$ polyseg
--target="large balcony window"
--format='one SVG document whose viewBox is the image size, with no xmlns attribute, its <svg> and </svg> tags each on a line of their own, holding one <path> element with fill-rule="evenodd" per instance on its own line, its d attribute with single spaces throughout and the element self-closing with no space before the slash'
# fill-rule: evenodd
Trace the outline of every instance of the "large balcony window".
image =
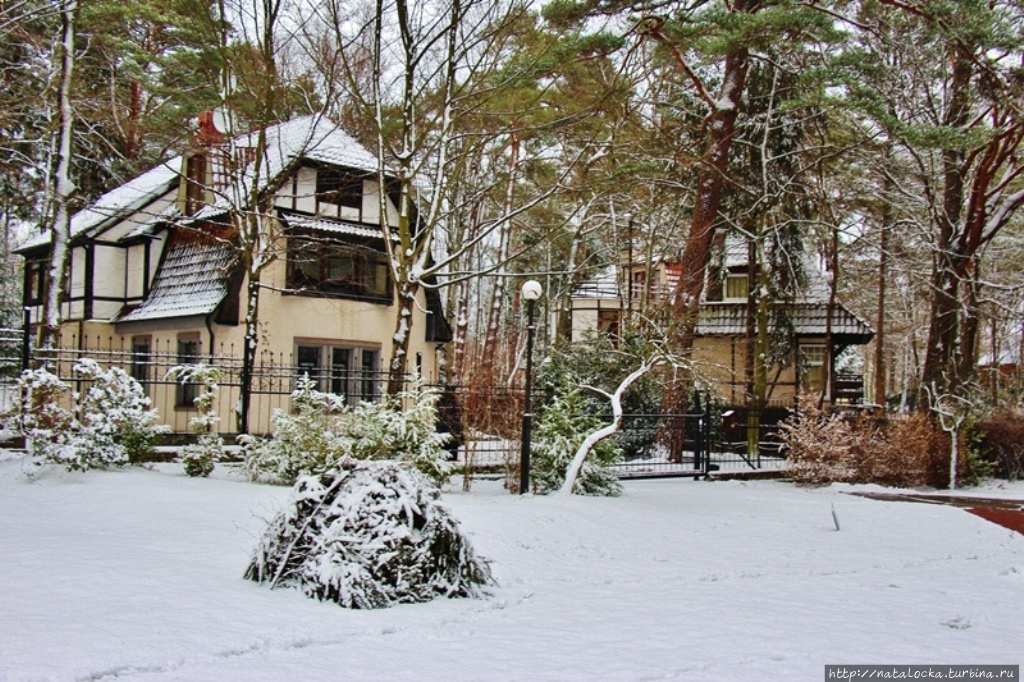
<svg viewBox="0 0 1024 682">
<path fill-rule="evenodd" d="M 326 239 L 309 236 L 290 237 L 288 257 L 288 287 L 295 293 L 330 295 L 382 303 L 391 303 L 393 298 L 390 274 L 385 253 L 365 245 L 345 244 Z"/>
</svg>

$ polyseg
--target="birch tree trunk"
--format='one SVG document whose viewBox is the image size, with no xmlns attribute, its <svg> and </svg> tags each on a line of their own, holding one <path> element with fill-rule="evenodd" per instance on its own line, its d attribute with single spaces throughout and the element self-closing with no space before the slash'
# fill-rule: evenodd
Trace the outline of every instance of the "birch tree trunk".
<svg viewBox="0 0 1024 682">
<path fill-rule="evenodd" d="M 78 6 L 77 0 L 63 0 L 60 13 L 62 37 L 58 52 L 61 58 L 58 106 L 60 121 L 57 144 L 58 156 L 55 182 L 53 220 L 51 227 L 51 250 L 42 320 L 40 344 L 43 349 L 49 349 L 55 345 L 61 322 L 60 304 L 62 295 L 67 283 L 70 242 L 70 200 L 76 189 L 70 177 L 74 115 L 71 103 L 71 95 L 75 58 L 74 51 L 75 17 Z"/>
</svg>

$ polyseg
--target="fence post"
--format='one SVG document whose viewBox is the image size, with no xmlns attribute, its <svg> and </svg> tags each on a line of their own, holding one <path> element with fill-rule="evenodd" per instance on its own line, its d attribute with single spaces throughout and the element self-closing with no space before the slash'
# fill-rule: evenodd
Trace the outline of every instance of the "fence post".
<svg viewBox="0 0 1024 682">
<path fill-rule="evenodd" d="M 693 436 L 693 469 L 697 471 L 702 471 L 705 458 L 703 455 L 703 443 L 705 443 L 705 438 L 703 434 L 708 427 L 701 414 L 700 403 L 700 391 L 693 391 L 693 411 L 694 415 L 698 415 L 697 420 L 697 431 Z M 683 425 L 687 424 L 684 418 Z M 686 437 L 685 432 L 683 437 Z"/>
<path fill-rule="evenodd" d="M 26 306 L 23 310 L 23 328 L 22 351 L 22 371 L 28 370 L 31 360 L 31 309 Z"/>
<path fill-rule="evenodd" d="M 711 400 L 709 394 L 705 399 L 703 422 L 704 426 L 703 433 L 703 472 L 706 480 L 708 478 L 711 467 L 710 462 L 711 432 Z"/>
</svg>

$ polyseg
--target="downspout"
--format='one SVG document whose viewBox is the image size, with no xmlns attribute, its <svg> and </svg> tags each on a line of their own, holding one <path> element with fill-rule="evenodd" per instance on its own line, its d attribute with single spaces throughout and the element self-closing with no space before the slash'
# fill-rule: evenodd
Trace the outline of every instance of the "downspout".
<svg viewBox="0 0 1024 682">
<path fill-rule="evenodd" d="M 209 313 L 204 316 L 205 324 L 209 334 L 209 350 L 208 354 L 211 361 L 214 355 L 214 349 L 215 337 L 212 325 L 212 313 Z"/>
</svg>

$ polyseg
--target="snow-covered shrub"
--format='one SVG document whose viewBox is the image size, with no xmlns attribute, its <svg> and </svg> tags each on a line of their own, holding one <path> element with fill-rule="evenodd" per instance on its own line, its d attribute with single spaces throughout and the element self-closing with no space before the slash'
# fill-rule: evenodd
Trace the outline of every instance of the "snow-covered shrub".
<svg viewBox="0 0 1024 682">
<path fill-rule="evenodd" d="M 81 428 L 78 446 L 85 452 L 80 455 L 94 461 L 112 464 L 137 463 L 152 453 L 154 443 L 158 435 L 169 431 L 169 427 L 157 423 L 159 416 L 139 382 L 118 367 L 103 369 L 92 359 L 80 359 L 72 369 L 77 375 L 92 382 L 80 400 Z"/>
<path fill-rule="evenodd" d="M 192 365 L 182 365 L 171 368 L 166 377 L 178 380 L 183 384 L 199 384 L 201 389 L 193 401 L 199 415 L 190 419 L 189 428 L 196 436 L 196 442 L 185 446 L 179 452 L 178 461 L 182 463 L 186 474 L 193 477 L 206 477 L 213 471 L 216 462 L 224 457 L 224 443 L 220 435 L 214 429 L 221 419 L 217 416 L 214 403 L 223 373 L 218 368 L 200 363 Z"/>
<path fill-rule="evenodd" d="M 17 380 L 10 408 L 3 416 L 4 428 L 14 432 L 25 439 L 26 449 L 32 461 L 37 465 L 51 463 L 64 466 L 71 470 L 84 470 L 103 465 L 80 455 L 76 444 L 82 427 L 71 409 L 77 402 L 78 395 L 58 377 L 44 369 L 24 370 Z"/>
<path fill-rule="evenodd" d="M 350 449 L 348 440 L 340 437 L 336 432 L 337 415 L 345 409 L 342 397 L 316 391 L 316 383 L 305 375 L 298 380 L 297 388 L 291 395 L 294 414 L 277 408 L 271 418 L 272 438 L 266 439 L 247 435 L 240 438 L 243 447 L 245 471 L 251 479 L 293 484 L 300 475 L 319 474 L 335 467 L 348 456 Z"/>
<path fill-rule="evenodd" d="M 328 600 L 350 608 L 380 608 L 395 604 L 424 602 L 437 597 L 476 597 L 492 582 L 487 564 L 476 556 L 470 543 L 446 508 L 439 503 L 439 491 L 415 471 L 394 462 L 355 462 L 349 459 L 337 471 L 299 478 L 287 507 L 268 524 L 244 577 L 274 587 L 291 587 L 320 600 Z"/>
<path fill-rule="evenodd" d="M 856 455 L 853 448 L 853 433 L 849 421 L 836 414 L 831 414 L 818 407 L 813 397 L 802 397 L 796 414 L 779 424 L 779 437 L 788 450 L 787 471 L 795 482 L 811 484 L 825 484 L 833 482 L 848 482 L 857 480 Z"/>
<path fill-rule="evenodd" d="M 352 458 L 369 460 L 391 460 L 409 463 L 437 484 L 442 485 L 448 480 L 456 465 L 451 460 L 445 446 L 451 436 L 437 431 L 437 404 L 440 393 L 436 390 L 420 390 L 416 386 L 411 392 L 390 396 L 380 403 L 363 402 L 342 414 L 340 422 L 340 435 L 348 441 Z"/>
<path fill-rule="evenodd" d="M 600 410 L 592 401 L 588 401 L 578 388 L 564 387 L 543 412 L 533 432 L 531 447 L 531 478 L 536 492 L 545 493 L 560 489 L 564 481 L 567 469 L 578 449 L 587 436 L 605 426 L 609 421 L 599 416 Z M 612 438 L 597 443 L 584 461 L 573 489 L 575 493 L 587 495 L 614 496 L 621 494 L 622 488 L 616 472 L 608 467 L 620 461 L 621 450 Z"/>
</svg>

